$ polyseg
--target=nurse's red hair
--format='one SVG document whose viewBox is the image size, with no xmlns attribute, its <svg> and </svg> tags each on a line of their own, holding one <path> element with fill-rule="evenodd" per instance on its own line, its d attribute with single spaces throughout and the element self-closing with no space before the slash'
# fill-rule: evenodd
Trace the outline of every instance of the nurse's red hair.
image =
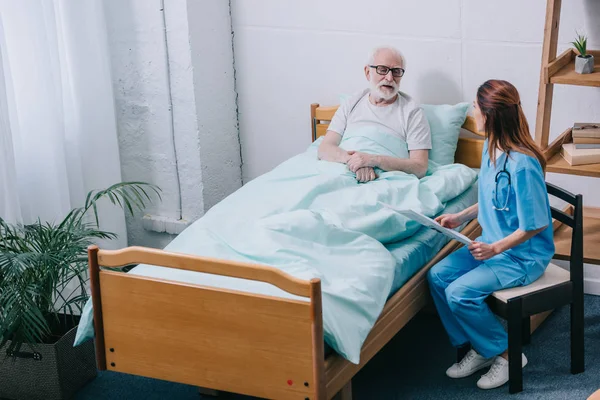
<svg viewBox="0 0 600 400">
<path fill-rule="evenodd" d="M 485 121 L 484 129 L 488 139 L 490 160 L 495 163 L 496 159 L 495 149 L 499 148 L 504 151 L 517 151 L 537 158 L 544 171 L 546 166 L 545 157 L 532 139 L 527 121 L 522 109 L 518 90 L 510 83 L 503 80 L 488 80 L 480 86 L 477 92 L 477 102 Z"/>
</svg>

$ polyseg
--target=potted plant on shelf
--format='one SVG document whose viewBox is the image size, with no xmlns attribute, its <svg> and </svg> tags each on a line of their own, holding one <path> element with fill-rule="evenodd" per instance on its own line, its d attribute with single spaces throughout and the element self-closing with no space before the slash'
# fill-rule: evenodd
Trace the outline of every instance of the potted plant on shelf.
<svg viewBox="0 0 600 400">
<path fill-rule="evenodd" d="M 594 56 L 587 53 L 587 38 L 583 35 L 577 34 L 577 38 L 575 41 L 571 42 L 579 54 L 575 57 L 575 70 L 577 73 L 584 74 L 592 73 L 594 70 Z"/>
<path fill-rule="evenodd" d="M 89 380 L 96 376 L 95 354 L 92 340 L 78 347 L 73 347 L 79 316 L 87 298 L 87 247 L 97 239 L 113 239 L 117 235 L 99 229 L 97 202 L 106 198 L 132 213 L 136 209 L 142 209 L 152 200 L 148 193 L 156 193 L 160 199 L 160 189 L 153 185 L 141 182 L 126 182 L 116 184 L 104 190 L 89 192 L 83 207 L 73 209 L 60 223 L 40 222 L 25 226 L 10 224 L 0 218 L 0 398 L 19 399 L 69 399 Z"/>
</svg>

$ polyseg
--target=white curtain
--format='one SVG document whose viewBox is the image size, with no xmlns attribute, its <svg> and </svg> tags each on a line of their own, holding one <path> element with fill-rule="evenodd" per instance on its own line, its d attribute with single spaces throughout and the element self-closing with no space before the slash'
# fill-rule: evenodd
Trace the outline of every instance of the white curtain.
<svg viewBox="0 0 600 400">
<path fill-rule="evenodd" d="M 43 221 L 60 221 L 72 208 L 83 206 L 87 192 L 92 189 L 100 189 L 121 181 L 120 167 L 107 36 L 101 0 L 0 0 L 0 44 L 2 59 L 0 73 L 0 217 L 12 222 L 31 223 L 39 218 Z M 110 247 L 121 247 L 127 244 L 123 211 L 107 202 L 99 208 L 101 228 L 119 234 L 119 240 L 112 243 Z"/>
</svg>

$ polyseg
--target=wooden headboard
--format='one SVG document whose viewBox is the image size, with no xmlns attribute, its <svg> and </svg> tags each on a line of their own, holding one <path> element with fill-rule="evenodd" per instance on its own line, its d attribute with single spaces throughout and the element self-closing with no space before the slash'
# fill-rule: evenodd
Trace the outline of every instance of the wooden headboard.
<svg viewBox="0 0 600 400">
<path fill-rule="evenodd" d="M 455 162 L 463 164 L 471 168 L 480 168 L 481 157 L 485 135 L 477 130 L 477 126 L 474 118 L 468 115 L 462 127 L 470 134 L 460 135 L 455 156 Z M 339 106 L 321 106 L 315 102 L 311 106 L 311 115 L 312 137 L 313 141 L 324 135 L 328 128 L 330 122 Z"/>
</svg>

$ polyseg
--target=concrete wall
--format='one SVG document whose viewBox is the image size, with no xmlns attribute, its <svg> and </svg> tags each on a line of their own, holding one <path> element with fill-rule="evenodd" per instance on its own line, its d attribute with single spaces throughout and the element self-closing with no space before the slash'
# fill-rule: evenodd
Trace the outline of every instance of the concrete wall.
<svg viewBox="0 0 600 400">
<path fill-rule="evenodd" d="M 237 126 L 233 65 L 231 24 L 228 2 L 217 0 L 206 1 L 192 0 L 166 0 L 164 11 L 160 0 L 107 0 L 105 4 L 112 68 L 123 179 L 151 182 L 163 188 L 162 200 L 146 210 L 152 219 L 172 221 L 175 225 L 180 218 L 188 222 L 196 219 L 222 198 L 241 186 L 241 165 Z M 163 248 L 174 236 L 145 229 L 140 215 L 127 218 L 128 243 Z"/>
<path fill-rule="evenodd" d="M 235 90 L 235 76 L 233 46 L 233 36 L 229 3 L 223 0 L 188 0 L 189 33 L 191 41 L 191 56 L 194 69 L 194 84 L 196 96 L 196 112 L 198 116 L 198 122 L 204 194 L 204 208 L 208 209 L 241 186 L 241 158 L 237 113 L 237 94 Z"/>
<path fill-rule="evenodd" d="M 521 95 L 523 107 L 533 133 L 535 126 L 546 0 L 527 1 L 515 0 L 493 1 L 463 0 L 382 0 L 372 4 L 363 1 L 331 0 L 232 0 L 235 55 L 244 182 L 268 171 L 284 160 L 304 150 L 311 143 L 309 105 L 314 102 L 326 105 L 339 104 L 339 96 L 366 87 L 363 69 L 369 49 L 384 44 L 397 46 L 407 58 L 407 71 L 400 88 L 424 103 L 436 104 L 472 101 L 479 85 L 489 78 L 504 79 L 514 83 Z M 555 86 L 550 139 L 556 137 L 574 122 L 600 121 L 600 88 Z M 559 40 L 559 53 L 569 47 L 576 29 L 589 35 L 588 48 L 600 48 L 600 0 L 572 0 L 563 1 Z M 587 206 L 600 206 L 600 180 L 548 173 L 548 180 L 574 192 L 582 193 Z M 600 266 L 586 267 L 586 274 L 600 289 Z"/>
</svg>

